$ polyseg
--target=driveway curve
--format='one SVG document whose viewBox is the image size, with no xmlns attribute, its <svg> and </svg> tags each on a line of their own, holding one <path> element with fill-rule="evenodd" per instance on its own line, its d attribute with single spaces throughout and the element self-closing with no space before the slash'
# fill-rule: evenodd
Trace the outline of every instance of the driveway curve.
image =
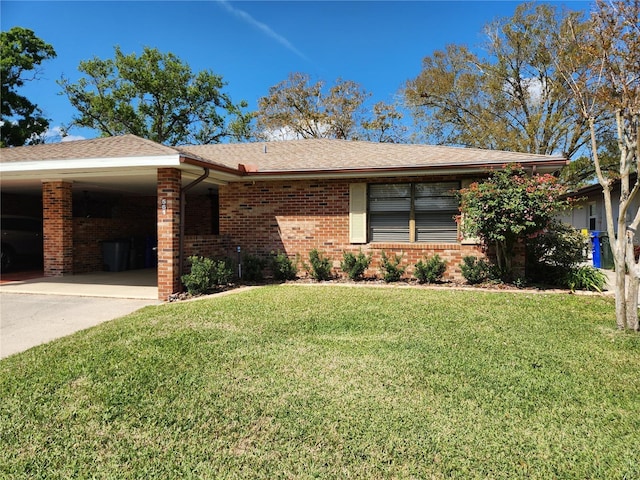
<svg viewBox="0 0 640 480">
<path fill-rule="evenodd" d="M 149 305 L 160 304 L 158 300 L 148 300 L 117 298 L 110 298 L 41 294 L 27 294 L 0 292 L 0 358 L 4 358 L 27 349 L 125 315 Z"/>
</svg>

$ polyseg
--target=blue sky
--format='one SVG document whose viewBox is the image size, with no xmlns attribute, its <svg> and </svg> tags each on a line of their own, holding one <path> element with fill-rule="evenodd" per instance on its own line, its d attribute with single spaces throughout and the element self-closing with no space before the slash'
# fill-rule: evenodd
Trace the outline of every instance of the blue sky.
<svg viewBox="0 0 640 480">
<path fill-rule="evenodd" d="M 163 52 L 172 52 L 196 71 L 207 69 L 221 75 L 228 84 L 225 90 L 234 101 L 247 100 L 251 110 L 256 109 L 258 99 L 267 94 L 269 87 L 287 78 L 290 72 L 303 72 L 331 84 L 338 77 L 359 82 L 372 96 L 371 101 L 391 101 L 405 82 L 419 73 L 422 59 L 451 43 L 479 47 L 484 40 L 482 27 L 497 17 L 510 17 L 520 2 L 502 1 L 420 1 L 405 2 L 367 1 L 345 2 L 321 1 L 140 1 L 10 1 L 0 0 L 0 24 L 3 31 L 17 25 L 28 28 L 55 48 L 58 58 L 43 63 L 41 78 L 22 89 L 22 93 L 41 107 L 53 127 L 70 122 L 75 112 L 55 82 L 64 76 L 75 82 L 80 76 L 77 67 L 80 61 L 96 56 L 103 59 L 112 58 L 116 44 L 126 53 L 140 53 L 144 46 L 154 47 Z M 590 2 L 573 0 L 553 3 L 574 10 L 589 10 Z M 90 139 L 99 135 L 94 130 L 74 128 L 70 134 Z"/>
</svg>

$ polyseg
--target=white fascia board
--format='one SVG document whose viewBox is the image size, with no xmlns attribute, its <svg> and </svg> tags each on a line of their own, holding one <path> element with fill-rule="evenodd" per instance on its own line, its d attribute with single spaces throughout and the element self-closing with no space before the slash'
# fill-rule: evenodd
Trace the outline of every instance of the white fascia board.
<svg viewBox="0 0 640 480">
<path fill-rule="evenodd" d="M 5 162 L 0 163 L 0 173 L 21 172 L 25 172 L 70 171 L 80 170 L 84 171 L 96 169 L 102 170 L 106 169 L 148 167 L 148 168 L 169 167 L 180 167 L 180 155 L 174 155 L 151 156 L 133 157 L 101 158 L 75 159 L 34 161 Z"/>
</svg>

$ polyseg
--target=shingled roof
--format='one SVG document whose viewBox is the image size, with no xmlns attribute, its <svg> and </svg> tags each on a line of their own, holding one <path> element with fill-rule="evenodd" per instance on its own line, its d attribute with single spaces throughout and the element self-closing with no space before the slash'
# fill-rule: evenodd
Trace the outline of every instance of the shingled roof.
<svg viewBox="0 0 640 480">
<path fill-rule="evenodd" d="M 185 154 L 193 155 L 210 162 L 225 165 L 230 168 L 239 168 L 248 173 L 281 173 L 315 171 L 368 170 L 384 169 L 382 170 L 472 166 L 484 167 L 513 163 L 563 166 L 567 160 L 561 156 L 538 155 L 503 151 L 413 144 L 395 144 L 325 139 L 305 139 L 288 141 L 233 144 L 221 144 L 175 147 Z"/>
<path fill-rule="evenodd" d="M 124 135 L 79 141 L 0 149 L 0 162 L 42 162 L 60 160 L 131 158 L 143 159 L 147 157 L 179 156 L 183 162 L 234 172 L 239 176 L 269 174 L 297 174 L 331 172 L 362 172 L 441 169 L 446 168 L 484 168 L 512 163 L 558 169 L 568 161 L 562 156 L 538 155 L 503 151 L 411 144 L 394 144 L 326 139 L 312 139 L 272 142 L 240 143 L 169 147 L 132 135 Z"/>
<path fill-rule="evenodd" d="M 176 149 L 133 135 L 129 134 L 120 136 L 104 137 L 93 139 L 18 147 L 4 148 L 0 149 L 0 162 L 60 160 L 108 158 L 122 158 L 167 155 L 175 155 L 179 153 Z"/>
</svg>

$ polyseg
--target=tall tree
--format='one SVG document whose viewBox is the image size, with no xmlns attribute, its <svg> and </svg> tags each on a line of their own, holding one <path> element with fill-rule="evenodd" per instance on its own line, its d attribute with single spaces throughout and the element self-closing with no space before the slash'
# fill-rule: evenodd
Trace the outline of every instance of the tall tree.
<svg viewBox="0 0 640 480">
<path fill-rule="evenodd" d="M 477 55 L 464 46 L 448 45 L 444 51 L 437 51 L 423 60 L 423 69 L 416 78 L 408 81 L 404 89 L 404 95 L 407 105 L 412 108 L 416 125 L 422 129 L 422 133 L 430 142 L 543 154 L 562 153 L 570 157 L 580 150 L 588 140 L 588 125 L 571 99 L 569 85 L 555 67 L 554 58 L 560 53 L 552 48 L 547 40 L 551 35 L 561 31 L 569 21 L 578 28 L 582 28 L 581 14 L 576 12 L 559 14 L 554 7 L 544 4 L 523 4 L 517 7 L 513 17 L 497 20 L 485 28 L 487 38 L 486 55 Z"/>
<path fill-rule="evenodd" d="M 383 143 L 406 143 L 408 136 L 408 127 L 402 123 L 404 115 L 396 105 L 383 102 L 379 102 L 373 105 L 372 113 L 372 117 L 368 119 L 364 119 L 361 124 L 362 130 L 361 138 L 365 140 Z"/>
<path fill-rule="evenodd" d="M 287 79 L 271 87 L 267 96 L 260 98 L 258 102 L 259 109 L 256 113 L 258 136 L 269 139 L 278 138 L 326 138 L 351 139 L 356 136 L 363 104 L 369 95 L 358 83 L 348 80 L 338 79 L 327 92 L 323 81 L 312 82 L 308 74 L 296 72 L 290 74 Z"/>
<path fill-rule="evenodd" d="M 581 115 L 589 126 L 593 163 L 598 181 L 603 189 L 608 234 L 610 239 L 616 272 L 615 292 L 616 296 L 616 318 L 618 329 L 640 330 L 638 319 L 638 291 L 640 284 L 640 262 L 634 258 L 634 242 L 639 239 L 640 210 L 633 208 L 635 200 L 640 197 L 640 180 L 631 181 L 631 173 L 640 169 L 640 0 L 620 0 L 610 1 L 598 0 L 587 31 L 569 24 L 565 35 L 558 35 L 557 42 L 561 54 L 555 60 L 570 85 Z M 616 136 L 619 159 L 617 171 L 613 173 L 606 170 L 600 157 L 598 129 L 600 125 L 612 123 Z M 617 219 L 614 215 L 612 192 L 614 186 L 620 190 Z M 602 106 L 607 114 L 602 114 Z"/>
<path fill-rule="evenodd" d="M 59 82 L 71 103 L 80 113 L 72 120 L 72 125 L 97 129 L 106 136 L 130 133 L 165 144 L 174 145 L 192 143 L 206 144 L 219 142 L 225 139 L 240 140 L 247 138 L 251 114 L 242 111 L 248 105 L 243 101 L 235 105 L 226 93 L 221 92 L 225 85 L 221 76 L 207 70 L 194 74 L 190 67 L 171 53 L 162 53 L 154 48 L 145 47 L 140 57 L 135 54 L 126 55 L 116 46 L 114 59 L 103 60 L 98 58 L 81 62 L 78 70 L 87 75 L 74 84 L 64 78 Z"/>
<path fill-rule="evenodd" d="M 567 187 L 569 191 L 574 191 L 597 182 L 597 176 L 594 163 L 590 154 L 584 154 L 573 160 L 560 171 L 559 180 Z M 617 141 L 613 135 L 606 135 L 599 143 L 599 150 L 598 155 L 600 163 L 601 169 L 606 172 L 606 176 L 615 175 L 619 168 L 619 155 Z"/>
<path fill-rule="evenodd" d="M 370 96 L 359 84 L 351 80 L 337 79 L 334 85 L 327 89 L 324 81 L 320 80 L 313 83 L 308 74 L 296 72 L 289 75 L 287 79 L 271 87 L 267 96 L 260 98 L 258 104 L 259 108 L 255 115 L 257 120 L 257 138 L 269 140 L 283 140 L 295 138 L 327 138 L 395 143 L 406 142 L 408 128 L 401 123 L 403 115 L 396 105 L 378 101 L 369 112 L 365 103 Z"/>
<path fill-rule="evenodd" d="M 0 128 L 0 147 L 17 146 L 40 142 L 42 137 L 49 125 L 49 120 L 44 117 L 41 109 L 16 91 L 27 82 L 36 80 L 40 72 L 39 66 L 45 60 L 55 58 L 56 53 L 53 47 L 36 36 L 32 30 L 20 27 L 13 27 L 8 31 L 0 33 L 1 116 L 2 124 Z"/>
</svg>

